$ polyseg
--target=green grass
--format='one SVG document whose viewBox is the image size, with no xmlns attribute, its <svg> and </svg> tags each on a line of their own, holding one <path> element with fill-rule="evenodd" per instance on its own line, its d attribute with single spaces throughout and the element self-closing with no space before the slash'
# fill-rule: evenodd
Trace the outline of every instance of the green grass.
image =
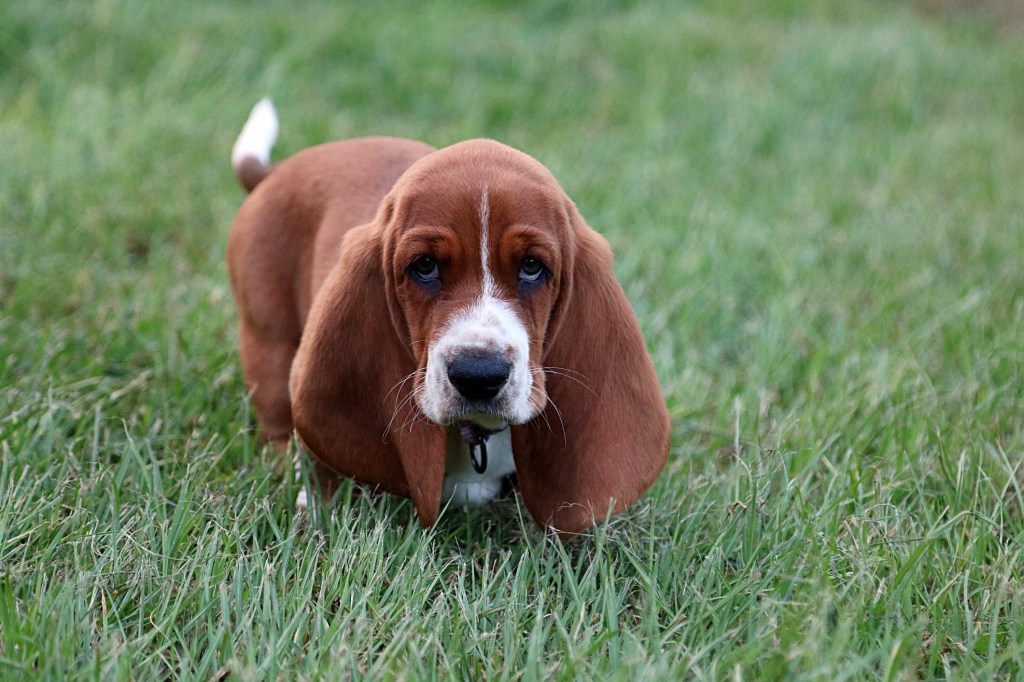
<svg viewBox="0 0 1024 682">
<path fill-rule="evenodd" d="M 686 2 L 292 3 L 22 0 L 0 9 L 0 678 L 197 679 L 473 678 L 572 679 L 1023 679 L 1024 656 L 1024 30 L 974 14 L 892 2 Z M 227 162 L 230 147 L 253 102 L 272 94 L 284 124 L 277 158 L 328 139 L 384 132 L 444 144 L 488 135 L 522 148 L 548 165 L 617 254 L 618 271 L 644 328 L 673 418 L 673 452 L 662 478 L 640 504 L 578 542 L 545 539 L 514 502 L 472 513 L 450 510 L 435 529 L 420 530 L 409 502 L 342 490 L 335 502 L 298 515 L 292 505 L 299 484 L 256 439 L 237 360 L 234 312 L 222 259 L 228 226 L 242 199 Z"/>
</svg>

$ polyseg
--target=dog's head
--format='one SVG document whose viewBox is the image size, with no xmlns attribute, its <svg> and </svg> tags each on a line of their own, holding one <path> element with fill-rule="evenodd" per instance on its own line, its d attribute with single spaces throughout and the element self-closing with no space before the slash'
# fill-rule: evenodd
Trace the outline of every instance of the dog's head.
<svg viewBox="0 0 1024 682">
<path fill-rule="evenodd" d="M 668 417 L 633 313 L 613 274 L 608 244 L 587 226 L 550 172 L 529 156 L 490 140 L 473 140 L 432 153 L 413 164 L 386 196 L 373 223 L 351 231 L 343 242 L 341 259 L 312 308 L 292 375 L 293 411 L 297 430 L 319 459 L 343 474 L 367 437 L 389 442 L 396 451 L 422 523 L 432 523 L 438 514 L 447 429 L 469 423 L 490 431 L 511 426 L 518 477 L 527 507 L 539 523 L 574 533 L 635 500 L 658 475 L 668 451 Z"/>
<path fill-rule="evenodd" d="M 570 286 L 573 251 L 572 205 L 550 173 L 529 156 L 489 140 L 475 140 L 444 149 L 419 161 L 405 175 L 385 201 L 381 217 L 385 230 L 384 258 L 391 313 L 398 332 L 404 337 L 418 368 L 412 382 L 415 401 L 428 419 L 442 426 L 467 421 L 491 430 L 526 423 L 541 413 L 547 401 L 542 360 L 562 286 Z"/>
</svg>

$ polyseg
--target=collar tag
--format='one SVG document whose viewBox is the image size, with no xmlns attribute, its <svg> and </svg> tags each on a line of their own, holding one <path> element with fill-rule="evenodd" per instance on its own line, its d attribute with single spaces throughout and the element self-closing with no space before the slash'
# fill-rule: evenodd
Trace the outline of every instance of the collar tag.
<svg viewBox="0 0 1024 682">
<path fill-rule="evenodd" d="M 485 473 L 488 463 L 486 442 L 489 437 L 498 431 L 489 430 L 471 422 L 466 421 L 458 423 L 459 434 L 462 439 L 469 447 L 471 463 L 475 471 L 479 474 Z"/>
</svg>

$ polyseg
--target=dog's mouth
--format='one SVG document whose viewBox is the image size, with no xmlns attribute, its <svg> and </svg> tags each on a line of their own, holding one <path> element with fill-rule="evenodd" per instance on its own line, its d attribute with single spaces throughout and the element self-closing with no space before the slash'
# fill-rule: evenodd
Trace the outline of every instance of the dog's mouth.
<svg viewBox="0 0 1024 682">
<path fill-rule="evenodd" d="M 451 424 L 458 425 L 464 423 L 474 424 L 482 429 L 493 431 L 499 431 L 507 427 L 511 421 L 504 410 L 494 403 L 481 401 L 470 403 L 463 401 L 463 403 L 449 413 L 447 421 Z"/>
</svg>

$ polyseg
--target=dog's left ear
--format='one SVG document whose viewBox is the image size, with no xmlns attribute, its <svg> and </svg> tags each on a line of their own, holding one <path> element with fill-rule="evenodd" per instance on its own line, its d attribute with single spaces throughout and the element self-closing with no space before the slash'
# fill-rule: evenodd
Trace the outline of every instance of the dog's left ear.
<svg viewBox="0 0 1024 682">
<path fill-rule="evenodd" d="M 614 272 L 611 251 L 606 241 L 586 224 L 570 201 L 568 211 L 573 247 L 543 357 L 548 398 L 544 413 L 526 424 L 512 428 L 513 450 L 523 499 L 534 520 L 563 534 L 576 534 L 636 501 L 658 476 L 667 458 L 670 435 L 669 417 L 639 325 Z"/>
<path fill-rule="evenodd" d="M 413 499 L 421 525 L 431 526 L 438 516 L 444 471 L 447 430 L 426 420 L 419 412 L 413 398 L 415 362 L 391 321 L 385 283 L 382 246 L 384 227 L 381 220 L 350 230 L 343 239 L 340 260 L 327 278 L 312 307 L 291 371 L 290 386 L 294 427 L 315 458 L 336 473 Z"/>
</svg>

